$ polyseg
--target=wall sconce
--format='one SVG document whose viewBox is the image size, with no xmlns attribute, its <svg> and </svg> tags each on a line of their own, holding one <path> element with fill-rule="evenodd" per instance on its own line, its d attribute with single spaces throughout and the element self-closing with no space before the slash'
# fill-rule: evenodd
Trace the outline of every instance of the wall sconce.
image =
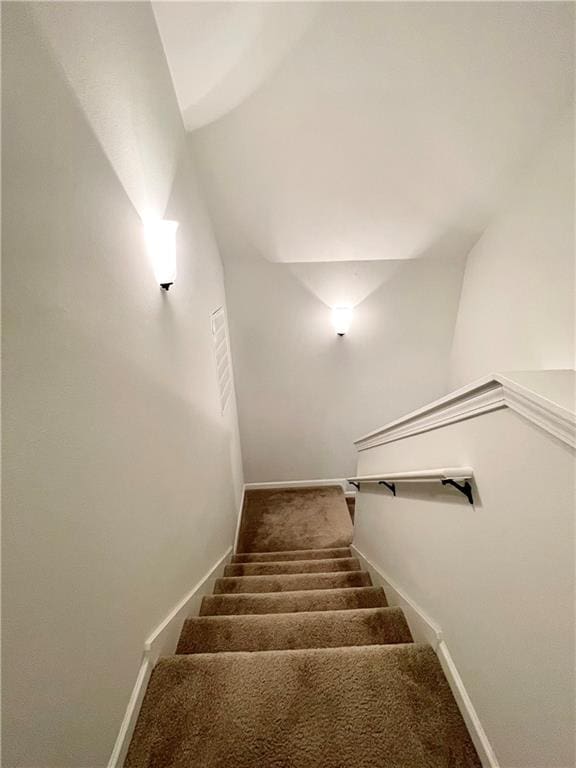
<svg viewBox="0 0 576 768">
<path fill-rule="evenodd" d="M 145 221 L 145 235 L 147 248 L 153 267 L 156 278 L 162 289 L 167 291 L 174 282 L 176 275 L 176 252 L 175 235 L 179 225 L 177 221 L 163 220 Z"/>
<path fill-rule="evenodd" d="M 338 336 L 342 336 L 347 333 L 350 327 L 352 316 L 352 307 L 335 307 L 332 311 L 332 321 L 335 329 Z"/>
</svg>

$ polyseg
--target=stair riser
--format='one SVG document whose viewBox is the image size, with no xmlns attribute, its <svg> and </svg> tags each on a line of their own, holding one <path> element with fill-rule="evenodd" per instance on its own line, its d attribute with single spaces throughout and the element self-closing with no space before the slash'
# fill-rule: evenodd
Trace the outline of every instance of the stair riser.
<svg viewBox="0 0 576 768">
<path fill-rule="evenodd" d="M 235 554 L 232 558 L 232 563 L 273 562 L 303 560 L 329 559 L 340 558 L 348 558 L 352 556 L 350 548 L 341 548 L 339 549 L 305 550 L 291 551 L 266 552 L 247 554 Z"/>
<path fill-rule="evenodd" d="M 224 576 L 263 575 L 330 572 L 345 572 L 361 570 L 359 562 L 356 558 L 348 558 L 344 559 L 332 559 L 305 561 L 258 563 L 252 563 L 232 564 L 225 567 Z"/>
<path fill-rule="evenodd" d="M 398 607 L 349 611 L 329 611 L 325 612 L 281 614 L 274 616 L 247 616 L 190 618 L 184 625 L 177 650 L 178 654 L 225 652 L 236 651 L 260 651 L 353 646 L 381 644 L 408 643 L 413 641 L 402 611 Z"/>
<path fill-rule="evenodd" d="M 381 587 L 368 587 L 366 588 L 352 588 L 325 590 L 314 590 L 278 593 L 246 594 L 231 595 L 227 594 L 207 596 L 203 598 L 200 611 L 200 616 L 213 616 L 290 613 L 330 610 L 347 610 L 361 608 L 385 607 L 388 603 Z"/>
<path fill-rule="evenodd" d="M 356 571 L 347 573 L 296 574 L 290 575 L 252 576 L 230 577 L 217 579 L 214 588 L 214 594 L 235 593 L 272 592 L 285 591 L 329 589 L 336 588 L 359 587 L 372 586 L 369 574 L 365 572 Z"/>
</svg>

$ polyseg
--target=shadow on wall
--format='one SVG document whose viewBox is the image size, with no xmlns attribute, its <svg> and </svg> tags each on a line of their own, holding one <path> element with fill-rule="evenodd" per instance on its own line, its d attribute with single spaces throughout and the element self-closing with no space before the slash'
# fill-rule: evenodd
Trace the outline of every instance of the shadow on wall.
<svg viewBox="0 0 576 768">
<path fill-rule="evenodd" d="M 164 216 L 184 142 L 184 130 L 173 92 L 173 87 L 164 58 L 152 9 L 147 3 L 117 3 L 112 14 L 102 12 L 102 3 L 48 3 L 30 3 L 29 12 L 42 38 L 61 71 L 89 125 L 131 201 L 141 218 Z"/>
<path fill-rule="evenodd" d="M 407 263 L 413 259 L 382 259 L 378 260 L 301 262 L 286 263 L 286 267 L 306 288 L 329 307 L 342 306 L 356 307 L 378 290 L 381 286 L 391 283 L 403 266 L 409 268 Z M 478 239 L 478 233 L 460 231 L 456 230 L 447 230 L 427 247 L 415 260 L 422 259 L 465 258 L 470 250 Z"/>
<path fill-rule="evenodd" d="M 220 259 L 187 181 L 188 166 L 176 175 L 169 212 L 182 215 L 182 281 L 170 296 L 163 295 L 146 267 L 141 222 L 71 86 L 36 32 L 27 3 L 5 3 L 2 8 L 2 170 L 8 183 L 3 191 L 3 273 L 7 289 L 3 297 L 4 404 L 11 416 L 4 423 L 3 550 L 3 651 L 10 662 L 3 671 L 3 757 L 7 766 L 105 766 L 139 667 L 144 637 L 214 564 L 233 540 L 236 504 L 231 476 L 232 409 L 221 418 L 209 314 L 224 301 Z M 142 3 L 55 4 L 39 10 L 53 19 L 82 7 L 86 38 L 92 13 L 127 21 L 134 12 L 147 19 L 150 9 Z M 112 116 L 124 125 L 126 142 L 134 127 L 121 104 Z M 156 199 L 163 205 L 173 178 L 165 175 Z M 133 70 L 136 92 L 142 74 Z"/>
<path fill-rule="evenodd" d="M 438 504 L 462 507 L 463 514 L 474 514 L 476 510 L 482 510 L 482 499 L 476 481 L 471 481 L 474 504 L 470 505 L 466 497 L 457 490 L 443 485 L 439 482 L 435 483 L 415 483 L 404 482 L 396 484 L 396 498 L 385 488 L 372 485 L 366 485 L 361 489 L 363 493 L 379 496 L 393 503 L 397 498 L 430 502 L 432 512 L 434 508 Z"/>
</svg>

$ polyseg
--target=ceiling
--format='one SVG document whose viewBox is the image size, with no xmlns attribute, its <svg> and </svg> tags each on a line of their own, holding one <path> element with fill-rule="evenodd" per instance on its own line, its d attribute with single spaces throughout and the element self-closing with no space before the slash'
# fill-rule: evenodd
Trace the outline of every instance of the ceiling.
<svg viewBox="0 0 576 768">
<path fill-rule="evenodd" d="M 220 239 L 233 245 L 243 241 L 256 256 L 282 262 L 399 259 L 467 252 L 508 194 L 512 184 L 537 151 L 547 130 L 573 102 L 573 4 L 539 2 L 227 3 L 158 2 L 154 7 L 184 120 L 190 131 Z"/>
<path fill-rule="evenodd" d="M 310 3 L 194 2 L 180 1 L 176 2 L 157 0 L 152 5 L 172 75 L 177 97 L 186 128 L 192 130 L 219 118 L 235 107 L 257 89 L 276 68 L 318 14 L 319 6 Z"/>
</svg>

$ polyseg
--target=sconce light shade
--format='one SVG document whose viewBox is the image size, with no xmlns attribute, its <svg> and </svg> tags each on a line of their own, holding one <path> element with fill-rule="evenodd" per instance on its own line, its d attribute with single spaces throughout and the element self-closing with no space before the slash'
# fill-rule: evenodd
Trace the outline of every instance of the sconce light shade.
<svg viewBox="0 0 576 768">
<path fill-rule="evenodd" d="M 332 321 L 336 332 L 340 337 L 347 333 L 350 327 L 352 316 L 352 307 L 335 307 L 332 311 Z"/>
<path fill-rule="evenodd" d="M 176 274 L 176 253 L 175 234 L 179 225 L 177 221 L 163 220 L 151 220 L 145 222 L 145 235 L 147 248 L 157 281 L 163 289 L 168 290 L 175 280 Z"/>
</svg>

